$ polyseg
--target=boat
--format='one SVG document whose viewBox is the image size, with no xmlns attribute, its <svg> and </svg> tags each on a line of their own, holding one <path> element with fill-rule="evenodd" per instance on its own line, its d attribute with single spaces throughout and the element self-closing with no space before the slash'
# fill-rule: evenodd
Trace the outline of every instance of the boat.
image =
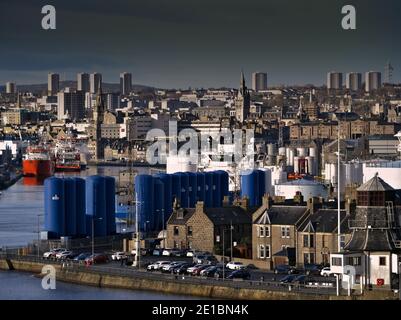
<svg viewBox="0 0 401 320">
<path fill-rule="evenodd" d="M 82 167 L 80 157 L 81 159 L 80 150 L 76 148 L 74 143 L 68 142 L 60 142 L 56 145 L 55 152 L 55 156 L 56 158 L 55 163 L 55 167 L 56 171 L 80 171 Z"/>
<path fill-rule="evenodd" d="M 40 145 L 33 146 L 28 146 L 26 152 L 23 156 L 23 162 L 22 160 L 23 168 L 23 175 L 25 176 L 44 177 L 48 177 L 53 175 L 55 170 L 54 162 L 50 153 L 49 149 L 44 146 Z"/>
</svg>

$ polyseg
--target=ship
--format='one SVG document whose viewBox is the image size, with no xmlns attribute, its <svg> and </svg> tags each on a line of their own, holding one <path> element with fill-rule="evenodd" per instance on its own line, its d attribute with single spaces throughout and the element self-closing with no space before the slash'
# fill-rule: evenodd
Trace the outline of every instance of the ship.
<svg viewBox="0 0 401 320">
<path fill-rule="evenodd" d="M 80 151 L 73 143 L 69 142 L 60 142 L 56 145 L 55 152 L 55 167 L 56 171 L 80 171 L 82 166 L 81 165 L 81 158 Z"/>
<path fill-rule="evenodd" d="M 28 146 L 25 154 L 24 154 L 22 163 L 23 165 L 23 176 L 44 177 L 48 177 L 53 175 L 55 170 L 54 162 L 50 153 L 49 149 L 44 146 L 40 145 L 33 146 Z"/>
</svg>

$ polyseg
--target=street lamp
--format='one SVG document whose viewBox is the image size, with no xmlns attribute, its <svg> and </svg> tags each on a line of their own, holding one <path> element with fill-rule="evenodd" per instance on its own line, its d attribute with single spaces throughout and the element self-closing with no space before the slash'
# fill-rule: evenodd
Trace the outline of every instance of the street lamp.
<svg viewBox="0 0 401 320">
<path fill-rule="evenodd" d="M 94 265 L 94 222 L 95 220 L 99 221 L 103 219 L 102 217 L 96 218 L 96 220 L 94 215 L 92 215 L 92 262 Z"/>
</svg>

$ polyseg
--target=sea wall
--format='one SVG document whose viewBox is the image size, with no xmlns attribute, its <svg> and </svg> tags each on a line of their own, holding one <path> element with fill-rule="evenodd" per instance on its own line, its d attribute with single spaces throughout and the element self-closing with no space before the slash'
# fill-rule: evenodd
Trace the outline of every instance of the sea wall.
<svg viewBox="0 0 401 320">
<path fill-rule="evenodd" d="M 315 295 L 296 292 L 284 291 L 271 291 L 256 289 L 237 288 L 228 286 L 204 285 L 175 282 L 167 279 L 164 281 L 149 279 L 144 279 L 137 276 L 123 276 L 111 275 L 104 273 L 96 273 L 66 269 L 62 269 L 60 265 L 55 265 L 56 271 L 56 278 L 60 281 L 71 283 L 101 287 L 115 288 L 137 290 L 156 291 L 160 293 L 179 294 L 210 298 L 221 299 L 254 300 L 333 300 L 344 299 L 348 300 L 355 299 L 397 299 L 397 296 L 390 292 L 378 291 L 367 292 L 362 296 L 357 296 L 349 297 L 345 296 L 323 295 L 319 294 Z M 22 261 L 0 259 L 0 269 L 7 270 L 13 269 L 17 271 L 22 271 L 40 274 L 43 266 L 41 263 Z"/>
</svg>

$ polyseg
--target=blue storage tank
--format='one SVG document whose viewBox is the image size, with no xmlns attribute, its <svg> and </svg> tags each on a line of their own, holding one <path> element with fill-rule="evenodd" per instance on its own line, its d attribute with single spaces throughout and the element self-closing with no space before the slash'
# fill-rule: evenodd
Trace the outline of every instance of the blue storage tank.
<svg viewBox="0 0 401 320">
<path fill-rule="evenodd" d="M 262 205 L 262 199 L 265 193 L 266 188 L 265 183 L 266 179 L 265 176 L 265 172 L 261 170 L 257 170 L 258 178 L 258 192 L 257 205 L 260 206 Z"/>
<path fill-rule="evenodd" d="M 245 197 L 244 196 L 248 197 L 249 201 L 249 205 L 252 207 L 257 206 L 257 200 L 259 191 L 258 186 L 258 174 L 256 170 L 246 170 L 242 172 L 241 173 L 241 197 Z"/>
<path fill-rule="evenodd" d="M 164 210 L 162 213 L 162 220 L 164 216 L 164 224 L 165 226 L 168 219 L 172 213 L 173 198 L 172 195 L 172 175 L 167 174 L 163 173 L 160 173 L 155 175 L 156 178 L 161 179 L 159 180 L 163 183 L 164 189 L 164 200 L 163 198 L 164 204 Z"/>
<path fill-rule="evenodd" d="M 86 193 L 85 186 L 85 180 L 81 178 L 72 178 L 74 179 L 76 194 L 76 230 L 77 236 L 85 236 L 89 234 L 86 231 L 86 210 L 85 197 Z"/>
<path fill-rule="evenodd" d="M 152 231 L 156 230 L 158 231 L 162 230 L 164 225 L 163 220 L 164 210 L 165 206 L 164 201 L 164 185 L 162 181 L 158 178 L 155 178 L 154 183 L 154 210 L 151 221 L 150 225 L 150 229 L 146 230 Z"/>
<path fill-rule="evenodd" d="M 77 222 L 76 205 L 76 188 L 75 181 L 71 178 L 65 178 L 64 181 L 64 192 L 65 198 L 64 196 L 65 214 L 65 236 L 74 237 L 77 235 L 76 220 Z"/>
<path fill-rule="evenodd" d="M 205 172 L 205 207 L 212 207 L 213 205 L 213 173 L 211 172 Z"/>
<path fill-rule="evenodd" d="M 228 196 L 229 194 L 229 175 L 226 171 L 220 170 L 216 172 L 218 172 L 220 178 L 221 190 L 221 200 L 223 201 L 225 196 Z"/>
<path fill-rule="evenodd" d="M 180 172 L 179 175 L 180 175 L 181 183 L 181 199 L 180 204 L 181 202 L 181 207 L 186 208 L 190 207 L 189 206 L 189 177 L 188 173 Z"/>
<path fill-rule="evenodd" d="M 105 176 L 105 181 L 106 203 L 106 211 L 107 231 L 107 235 L 112 235 L 116 233 L 116 212 L 115 203 L 116 193 L 115 182 L 115 178 L 110 176 Z"/>
<path fill-rule="evenodd" d="M 175 173 L 171 175 L 172 179 L 172 201 L 174 202 L 176 198 L 181 204 L 181 177 L 180 173 Z"/>
<path fill-rule="evenodd" d="M 213 179 L 213 207 L 217 208 L 222 206 L 222 199 L 221 186 L 220 173 L 216 171 L 214 171 L 213 173 L 212 171 Z"/>
<path fill-rule="evenodd" d="M 199 172 L 195 175 L 197 175 L 197 201 L 205 201 L 205 173 L 201 172 Z"/>
<path fill-rule="evenodd" d="M 49 231 L 49 237 L 59 237 L 65 235 L 65 205 L 64 198 L 65 200 L 64 189 L 64 183 L 63 179 L 55 177 L 49 177 L 44 182 L 45 193 L 44 191 L 44 205 L 45 209 L 44 222 L 44 230 Z"/>
<path fill-rule="evenodd" d="M 146 225 L 150 223 L 154 210 L 154 179 L 151 175 L 141 174 L 136 176 L 134 181 L 135 185 L 136 210 L 138 210 L 139 227 L 141 231 L 144 231 Z"/>
<path fill-rule="evenodd" d="M 194 208 L 197 201 L 197 174 L 192 172 L 188 172 L 187 174 L 189 179 L 189 207 Z"/>
<path fill-rule="evenodd" d="M 86 214 L 92 219 L 94 219 L 94 231 L 95 237 L 103 237 L 107 235 L 107 227 L 106 204 L 106 186 L 104 177 L 95 175 L 87 177 L 86 182 Z M 90 221 L 89 229 L 92 230 L 92 221 Z M 92 231 L 89 233 L 92 234 Z"/>
</svg>

